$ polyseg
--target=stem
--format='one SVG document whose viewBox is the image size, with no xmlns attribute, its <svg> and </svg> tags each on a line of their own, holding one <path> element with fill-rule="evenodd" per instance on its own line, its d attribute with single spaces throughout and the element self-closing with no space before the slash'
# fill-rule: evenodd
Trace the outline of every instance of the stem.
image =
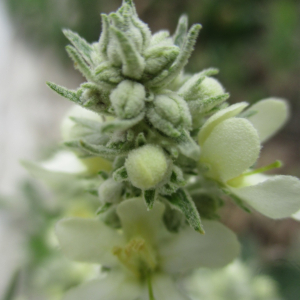
<svg viewBox="0 0 300 300">
<path fill-rule="evenodd" d="M 147 275 L 148 293 L 149 293 L 149 300 L 155 300 L 154 294 L 153 293 L 153 289 L 152 285 L 150 272 L 148 272 Z"/>
</svg>

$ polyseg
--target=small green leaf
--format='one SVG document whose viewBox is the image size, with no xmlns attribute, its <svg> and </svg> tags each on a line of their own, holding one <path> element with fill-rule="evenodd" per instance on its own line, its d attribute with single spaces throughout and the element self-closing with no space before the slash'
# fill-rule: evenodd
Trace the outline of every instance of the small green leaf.
<svg viewBox="0 0 300 300">
<path fill-rule="evenodd" d="M 64 34 L 75 47 L 78 51 L 83 57 L 86 61 L 88 63 L 92 65 L 93 64 L 93 60 L 91 56 L 93 49 L 91 45 L 87 43 L 85 39 L 81 38 L 77 33 L 70 31 L 72 30 L 66 30 L 67 29 L 63 30 L 63 32 Z"/>
<path fill-rule="evenodd" d="M 105 14 L 101 14 L 102 28 L 102 32 L 99 39 L 99 46 L 101 54 L 106 58 L 107 58 L 107 48 L 109 40 L 109 19 L 107 15 Z"/>
<path fill-rule="evenodd" d="M 156 189 L 152 189 L 148 190 L 144 190 L 143 193 L 143 197 L 147 206 L 147 210 L 151 210 L 153 207 L 156 197 Z"/>
<path fill-rule="evenodd" d="M 154 127 L 162 132 L 168 136 L 175 138 L 180 136 L 180 131 L 176 129 L 172 123 L 164 119 L 156 112 L 154 108 L 149 108 L 147 111 L 147 117 L 148 119 Z"/>
<path fill-rule="evenodd" d="M 74 91 L 68 90 L 68 89 L 58 85 L 54 83 L 48 82 L 45 83 L 54 91 L 60 95 L 68 99 L 77 104 L 81 105 L 81 101 L 79 97 L 78 97 L 76 92 Z"/>
<path fill-rule="evenodd" d="M 98 210 L 96 211 L 96 215 L 99 215 L 108 211 L 110 207 L 114 204 L 110 203 L 105 203 L 104 205 L 100 206 Z"/>
<path fill-rule="evenodd" d="M 92 74 L 90 68 L 76 49 L 75 47 L 67 45 L 66 48 L 68 54 L 71 59 L 73 60 L 75 69 L 78 69 L 86 79 L 91 80 L 92 78 Z"/>
<path fill-rule="evenodd" d="M 125 131 L 129 129 L 137 124 L 141 121 L 143 120 L 145 114 L 143 111 L 141 114 L 136 117 L 131 119 L 121 120 L 116 120 L 108 122 L 103 123 L 103 124 L 101 127 L 101 132 L 103 133 L 117 131 Z"/>
<path fill-rule="evenodd" d="M 147 142 L 145 135 L 143 132 L 140 132 L 137 136 L 135 140 L 135 147 L 137 148 L 142 146 L 146 144 Z"/>
<path fill-rule="evenodd" d="M 115 171 L 114 171 L 113 175 L 113 179 L 117 182 L 121 182 L 127 180 L 128 178 L 127 170 L 126 169 L 124 165 L 123 167 L 121 167 Z"/>
<path fill-rule="evenodd" d="M 111 149 L 106 147 L 102 145 L 93 145 L 81 140 L 82 141 L 76 142 L 72 142 L 75 147 L 77 142 L 78 147 L 83 150 L 84 150 L 90 154 L 93 155 L 97 156 L 101 156 L 105 158 L 111 158 L 115 156 L 119 155 L 123 152 L 122 151 L 115 149 Z M 66 143 L 64 144 L 70 147 L 70 143 Z"/>
<path fill-rule="evenodd" d="M 125 33 L 121 32 L 121 31 L 114 27 L 111 27 L 110 29 L 112 33 L 118 42 L 120 49 L 123 64 L 122 65 L 122 69 L 123 75 L 127 76 L 130 78 L 136 79 L 140 79 L 142 75 L 144 70 L 145 62 L 142 56 L 140 55 L 131 42 L 126 36 Z"/>
<path fill-rule="evenodd" d="M 99 171 L 98 174 L 101 178 L 105 180 L 109 178 L 109 174 L 107 172 L 103 171 Z"/>
<path fill-rule="evenodd" d="M 190 135 L 188 131 L 184 130 L 183 130 L 181 134 L 176 140 L 178 144 L 178 148 L 181 153 L 187 157 L 193 159 L 193 160 L 198 161 L 200 156 L 200 148 L 199 146 L 193 139 Z"/>
<path fill-rule="evenodd" d="M 152 87 L 161 88 L 167 85 L 168 84 L 177 77 L 187 63 L 190 56 L 194 48 L 199 32 L 202 27 L 200 24 L 196 24 L 192 26 L 192 27 L 189 31 L 185 40 L 184 46 L 183 46 L 181 51 L 173 65 L 167 71 L 163 71 L 160 75 L 156 77 L 152 80 L 147 83 L 148 86 Z"/>
<path fill-rule="evenodd" d="M 185 38 L 187 33 L 188 23 L 188 19 L 187 15 L 182 15 L 179 20 L 178 23 L 175 33 L 173 37 L 174 44 L 180 47 L 184 44 Z"/>
<path fill-rule="evenodd" d="M 176 193 L 175 193 L 170 196 L 165 196 L 166 199 L 171 203 L 174 208 L 176 208 L 181 211 L 185 216 L 191 227 L 193 227 L 195 231 L 197 231 L 203 234 L 205 233 L 202 226 L 200 216 L 194 203 L 192 199 L 188 193 L 183 189 L 178 189 Z"/>
</svg>

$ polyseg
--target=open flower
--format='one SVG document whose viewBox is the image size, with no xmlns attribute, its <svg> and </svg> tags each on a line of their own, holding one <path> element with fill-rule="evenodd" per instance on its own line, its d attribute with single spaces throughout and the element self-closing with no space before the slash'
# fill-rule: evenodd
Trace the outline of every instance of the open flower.
<svg viewBox="0 0 300 300">
<path fill-rule="evenodd" d="M 62 220 L 57 224 L 57 235 L 64 253 L 73 260 L 100 264 L 110 269 L 105 278 L 93 280 L 70 291 L 63 300 L 80 300 L 84 299 L 95 300 L 101 299 L 112 300 L 118 300 L 149 299 L 170 299 L 174 300 L 187 299 L 181 291 L 175 287 L 174 276 L 185 273 L 200 266 L 207 267 L 221 267 L 227 264 L 235 258 L 239 251 L 239 244 L 234 234 L 219 222 L 211 221 L 205 221 L 206 235 L 200 235 L 188 226 L 178 233 L 174 234 L 167 231 L 162 224 L 162 218 L 165 206 L 157 200 L 151 212 L 146 210 L 141 198 L 132 198 L 121 203 L 117 208 L 117 212 L 122 224 L 122 232 L 113 229 L 96 219 L 71 218 Z"/>
<path fill-rule="evenodd" d="M 248 105 L 244 102 L 233 105 L 216 113 L 207 120 L 199 133 L 198 139 L 203 151 L 199 163 L 208 166 L 207 176 L 219 182 L 229 190 L 233 194 L 241 199 L 261 213 L 272 218 L 283 218 L 288 217 L 300 209 L 300 181 L 296 177 L 279 175 L 275 176 L 266 176 L 259 173 L 276 165 L 276 163 L 266 167 L 254 171 L 250 169 L 255 163 L 259 156 L 260 150 L 260 142 L 263 142 L 269 138 L 282 127 L 288 116 L 288 109 L 285 101 L 279 99 L 270 98 L 261 101 L 251 107 L 242 114 L 246 117 L 237 117 Z"/>
</svg>

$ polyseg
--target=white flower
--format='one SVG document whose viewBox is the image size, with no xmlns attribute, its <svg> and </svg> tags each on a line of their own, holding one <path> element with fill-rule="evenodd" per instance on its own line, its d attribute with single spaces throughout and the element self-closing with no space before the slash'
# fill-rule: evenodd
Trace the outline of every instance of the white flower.
<svg viewBox="0 0 300 300">
<path fill-rule="evenodd" d="M 300 181 L 296 177 L 279 175 L 275 176 L 266 176 L 259 173 L 264 169 L 253 171 L 249 170 L 255 163 L 259 156 L 260 148 L 260 143 L 266 140 L 279 130 L 285 122 L 288 116 L 288 110 L 286 102 L 280 99 L 269 98 L 261 101 L 249 108 L 244 114 L 247 118 L 237 117 L 246 108 L 248 104 L 244 102 L 233 105 L 216 113 L 206 121 L 200 132 L 198 137 L 202 152 L 200 162 L 208 167 L 207 176 L 216 180 L 227 187 L 231 193 L 243 200 L 262 214 L 272 218 L 283 218 L 288 217 L 300 209 Z"/>
<path fill-rule="evenodd" d="M 122 232 L 113 229 L 96 219 L 87 219 L 75 218 L 65 219 L 58 222 L 56 230 L 63 252 L 73 260 L 100 264 L 107 267 L 111 268 L 106 277 L 89 282 L 70 291 L 63 300 L 80 300 L 84 299 L 95 300 L 101 299 L 110 300 L 120 300 L 149 299 L 148 293 L 153 293 L 155 299 L 159 300 L 170 299 L 175 300 L 187 299 L 174 284 L 173 276 L 185 273 L 200 266 L 209 267 L 221 267 L 227 264 L 235 258 L 239 251 L 239 244 L 234 234 L 222 224 L 212 221 L 204 222 L 207 235 L 200 235 L 188 226 L 178 233 L 174 234 L 167 231 L 162 224 L 162 218 L 164 210 L 164 205 L 157 201 L 151 211 L 147 211 L 142 198 L 133 198 L 123 202 L 116 208 L 122 224 Z"/>
</svg>

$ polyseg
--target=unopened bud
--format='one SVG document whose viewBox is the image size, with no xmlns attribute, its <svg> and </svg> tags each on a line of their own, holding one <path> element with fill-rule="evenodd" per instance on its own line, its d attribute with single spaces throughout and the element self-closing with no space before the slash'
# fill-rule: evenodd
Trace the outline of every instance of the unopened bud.
<svg viewBox="0 0 300 300">
<path fill-rule="evenodd" d="M 128 80 L 124 80 L 113 90 L 110 96 L 110 99 L 117 116 L 122 119 L 129 119 L 137 116 L 143 109 L 145 104 L 144 101 L 146 94 L 144 86 L 142 84 Z"/>
<path fill-rule="evenodd" d="M 159 147 L 151 145 L 147 145 L 130 152 L 126 161 L 125 165 L 128 175 L 129 181 L 136 187 L 145 190 L 153 188 L 163 181 L 168 172 L 169 167 L 169 163 L 167 158 L 162 149 Z"/>
</svg>

